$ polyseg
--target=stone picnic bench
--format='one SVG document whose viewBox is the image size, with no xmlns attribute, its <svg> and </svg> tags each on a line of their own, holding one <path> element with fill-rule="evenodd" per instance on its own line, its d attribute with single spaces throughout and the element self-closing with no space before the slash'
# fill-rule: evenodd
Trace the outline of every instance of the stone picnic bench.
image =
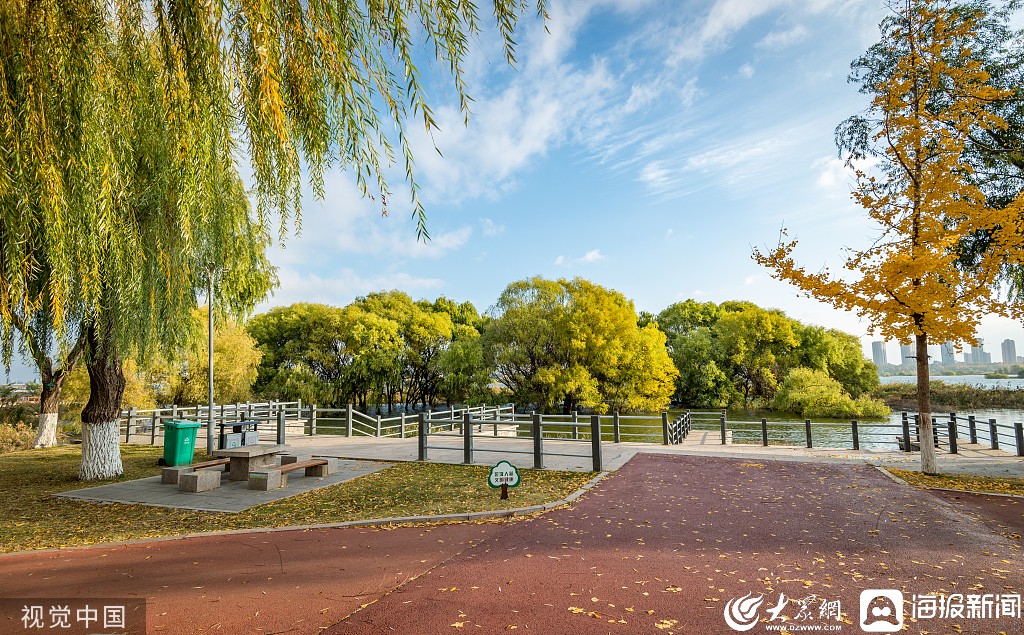
<svg viewBox="0 0 1024 635">
<path fill-rule="evenodd" d="M 177 484 L 179 491 L 195 493 L 213 490 L 221 486 L 221 471 L 206 469 L 214 467 L 227 466 L 229 481 L 247 481 L 251 470 L 275 465 L 277 455 L 285 451 L 286 446 L 277 444 L 258 444 L 236 448 L 216 450 L 213 454 L 218 458 L 210 461 L 181 466 L 167 467 L 162 470 L 161 483 Z"/>
<path fill-rule="evenodd" d="M 283 454 L 286 446 L 274 444 L 260 444 L 214 451 L 215 459 L 183 466 L 165 467 L 161 474 L 161 483 L 178 485 L 179 491 L 194 493 L 209 491 L 220 487 L 223 470 L 208 469 L 223 466 L 227 468 L 229 481 L 248 481 L 248 489 L 265 491 L 286 487 L 289 473 L 303 468 L 305 476 L 324 477 L 337 471 L 337 458 L 313 458 L 302 460 L 297 456 Z M 276 464 L 279 454 L 281 465 Z"/>
<path fill-rule="evenodd" d="M 329 458 L 313 458 L 301 461 L 297 456 L 283 455 L 281 459 L 281 465 L 267 467 L 251 471 L 248 478 L 248 489 L 253 490 L 267 491 L 287 487 L 288 473 L 303 469 L 305 476 L 324 477 L 337 472 L 337 459 Z"/>
</svg>

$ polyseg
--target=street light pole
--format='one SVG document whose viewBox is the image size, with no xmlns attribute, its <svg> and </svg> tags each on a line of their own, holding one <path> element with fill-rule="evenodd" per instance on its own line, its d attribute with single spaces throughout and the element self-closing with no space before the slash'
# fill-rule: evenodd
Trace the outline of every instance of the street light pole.
<svg viewBox="0 0 1024 635">
<path fill-rule="evenodd" d="M 209 270 L 208 303 L 208 403 L 207 434 L 207 453 L 212 454 L 215 448 L 215 439 L 213 415 L 214 405 L 214 338 L 213 331 L 214 327 L 213 316 L 213 268 L 211 265 Z"/>
</svg>

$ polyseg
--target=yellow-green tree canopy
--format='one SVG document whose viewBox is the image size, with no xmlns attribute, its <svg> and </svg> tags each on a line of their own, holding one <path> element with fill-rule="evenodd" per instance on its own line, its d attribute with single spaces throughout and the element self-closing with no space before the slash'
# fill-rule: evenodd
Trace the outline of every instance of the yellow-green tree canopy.
<svg viewBox="0 0 1024 635">
<path fill-rule="evenodd" d="M 257 370 L 262 354 L 255 341 L 234 318 L 219 321 L 214 330 L 214 402 L 221 403 L 248 401 L 252 395 L 252 388 L 257 376 Z M 186 350 L 182 358 L 169 365 L 168 372 L 170 403 L 182 405 L 192 405 L 206 403 L 208 398 L 208 383 L 209 355 L 206 349 L 209 324 L 202 308 L 193 309 L 191 316 L 197 336 Z"/>
<path fill-rule="evenodd" d="M 497 379 L 510 389 L 518 402 L 532 403 L 569 412 L 579 407 L 599 412 L 660 409 L 668 404 L 678 374 L 665 348 L 665 337 L 653 323 L 640 328 L 633 304 L 620 293 L 581 279 L 552 281 L 536 277 L 507 285 L 493 311 L 494 319 L 484 331 L 483 340 L 485 356 Z"/>
</svg>

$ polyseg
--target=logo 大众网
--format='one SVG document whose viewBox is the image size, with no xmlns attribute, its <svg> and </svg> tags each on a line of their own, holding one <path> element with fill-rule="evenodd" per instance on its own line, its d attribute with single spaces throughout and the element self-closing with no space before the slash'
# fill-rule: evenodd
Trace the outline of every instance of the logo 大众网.
<svg viewBox="0 0 1024 635">
<path fill-rule="evenodd" d="M 871 633 L 893 633 L 898 632 L 902 629 L 904 622 L 903 595 L 901 591 L 892 589 L 869 589 L 861 592 L 860 599 L 860 627 L 863 631 Z"/>
<path fill-rule="evenodd" d="M 759 617 L 758 610 L 765 599 L 763 594 L 754 595 L 749 593 L 738 599 L 734 598 L 727 603 L 724 609 L 724 617 L 728 626 L 736 631 L 742 632 L 750 630 L 758 623 Z"/>
</svg>

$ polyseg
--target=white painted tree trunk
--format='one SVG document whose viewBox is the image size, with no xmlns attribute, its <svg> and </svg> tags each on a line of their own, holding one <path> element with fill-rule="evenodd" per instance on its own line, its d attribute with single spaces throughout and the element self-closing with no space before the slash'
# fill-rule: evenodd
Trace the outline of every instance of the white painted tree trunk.
<svg viewBox="0 0 1024 635">
<path fill-rule="evenodd" d="M 94 480 L 114 478 L 123 474 L 123 467 L 119 445 L 119 429 L 118 420 L 98 423 L 82 423 L 82 456 L 79 476 L 80 480 Z"/>
<path fill-rule="evenodd" d="M 38 432 L 34 447 L 39 448 L 52 447 L 57 445 L 58 412 L 41 412 L 38 419 Z"/>
</svg>

